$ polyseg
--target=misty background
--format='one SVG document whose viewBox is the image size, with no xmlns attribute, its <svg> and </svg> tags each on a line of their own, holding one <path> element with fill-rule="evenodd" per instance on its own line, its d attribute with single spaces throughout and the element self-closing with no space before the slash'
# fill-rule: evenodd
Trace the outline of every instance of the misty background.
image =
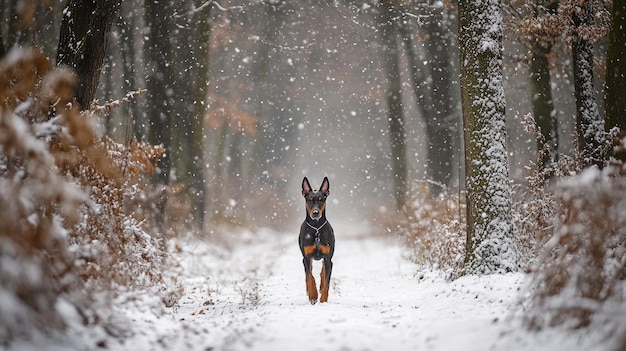
<svg viewBox="0 0 626 351">
<path fill-rule="evenodd" d="M 245 224 L 256 220 L 268 225 L 301 218 L 300 187 L 303 176 L 308 176 L 315 188 L 325 175 L 331 179 L 330 217 L 359 221 L 394 208 L 388 114 L 385 96 L 389 84 L 384 67 L 385 45 L 375 9 L 364 1 L 243 1 L 201 1 L 161 2 L 161 16 L 171 49 L 170 53 L 157 52 L 156 60 L 173 69 L 175 82 L 165 90 L 165 96 L 173 101 L 170 114 L 172 139 L 169 155 L 173 165 L 168 181 L 182 184 L 190 207 L 203 207 L 206 218 Z M 411 44 L 423 75 L 421 90 L 426 91 L 432 84 L 429 37 L 434 29 L 447 40 L 448 64 L 443 66 L 452 78 L 447 83 L 453 105 L 448 108 L 457 123 L 451 134 L 456 135 L 449 184 L 445 184 L 454 193 L 462 183 L 460 91 L 458 76 L 458 51 L 455 2 L 402 2 L 402 25 L 411 35 Z M 151 28 L 143 1 L 124 1 L 113 24 L 96 98 L 102 101 L 121 98 L 129 91 L 146 88 L 155 71 L 150 62 Z M 523 131 L 521 120 L 531 112 L 527 82 L 526 45 L 508 24 L 505 16 L 504 68 L 509 156 L 512 180 L 521 183 L 527 172 L 526 166 L 537 158 L 534 136 Z M 420 112 L 414 91 L 407 48 L 397 33 L 407 154 L 409 188 L 414 189 L 431 180 L 426 161 L 428 157 L 425 118 Z M 573 148 L 575 105 L 568 55 L 556 55 L 552 63 L 552 90 L 556 112 L 559 118 L 560 152 L 568 155 Z M 113 111 L 111 116 L 99 122 L 103 131 L 119 142 L 127 142 L 133 137 L 146 141 L 151 119 L 150 99 L 154 92 L 149 92 Z M 54 57 L 63 7 L 60 1 L 40 5 L 34 30 L 18 32 L 16 41 L 32 41 L 50 57 Z M 189 44 L 203 35 L 208 39 L 209 48 L 205 66 L 208 82 L 205 101 L 198 101 L 184 86 L 186 80 L 194 80 L 191 61 L 199 59 Z M 185 169 L 183 161 L 193 147 L 185 142 L 190 136 L 186 122 L 197 117 L 195 106 L 204 103 L 202 176 Z M 192 185 L 191 178 L 202 178 L 203 192 Z M 555 52 L 567 52 L 567 45 L 556 44 Z M 205 198 L 205 204 L 192 201 L 196 197 Z M 13 6 L 3 7 L 6 16 Z"/>
</svg>

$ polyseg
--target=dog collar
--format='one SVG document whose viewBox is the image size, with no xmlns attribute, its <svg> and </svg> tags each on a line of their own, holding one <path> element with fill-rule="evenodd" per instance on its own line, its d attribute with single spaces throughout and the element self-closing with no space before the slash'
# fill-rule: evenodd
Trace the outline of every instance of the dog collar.
<svg viewBox="0 0 626 351">
<path fill-rule="evenodd" d="M 321 226 L 317 228 L 308 223 L 308 221 L 305 221 L 306 224 L 317 232 L 315 234 L 317 238 L 318 236 L 319 238 L 319 231 L 328 223 L 327 219 Z"/>
</svg>

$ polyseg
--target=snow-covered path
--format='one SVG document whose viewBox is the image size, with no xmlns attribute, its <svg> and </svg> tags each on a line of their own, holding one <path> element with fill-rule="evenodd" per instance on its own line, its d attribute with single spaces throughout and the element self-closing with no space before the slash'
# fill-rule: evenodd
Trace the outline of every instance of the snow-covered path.
<svg viewBox="0 0 626 351">
<path fill-rule="evenodd" d="M 537 333 L 530 333 L 520 326 L 519 318 L 512 318 L 511 308 L 517 303 L 524 277 L 522 273 L 479 277 L 467 276 L 448 283 L 438 272 L 419 272 L 417 266 L 404 258 L 400 242 L 334 223 L 337 240 L 332 278 L 328 303 L 309 304 L 305 292 L 304 273 L 295 233 L 287 234 L 264 230 L 255 233 L 243 232 L 229 234 L 222 238 L 224 245 L 194 239 L 178 242 L 179 250 L 174 254 L 181 263 L 179 282 L 186 291 L 176 308 L 164 308 L 159 297 L 152 294 L 121 296 L 115 300 L 103 328 L 87 329 L 77 326 L 51 340 L 47 337 L 12 344 L 10 350 L 203 350 L 430 350 L 534 350 L 609 350 L 597 342 L 603 338 L 589 333 L 577 334 L 556 329 Z M 314 266 L 318 283 L 321 264 L 317 261 Z"/>
<path fill-rule="evenodd" d="M 516 302 L 523 279 L 523 274 L 500 275 L 481 277 L 465 277 L 448 283 L 437 273 L 419 273 L 416 266 L 405 259 L 398 243 L 391 240 L 350 231 L 350 226 L 335 225 L 337 240 L 329 302 L 311 305 L 306 297 L 303 270 L 296 235 L 262 232 L 248 238 L 250 243 L 221 256 L 202 251 L 208 247 L 197 247 L 191 251 L 194 262 L 185 262 L 188 269 L 199 276 L 189 278 L 187 290 L 175 315 L 196 330 L 188 348 L 203 350 L 420 350 L 501 350 L 576 350 L 585 348 L 578 341 L 558 333 L 530 334 L 515 326 L 520 323 L 510 320 L 510 307 Z M 318 284 L 321 264 L 314 265 Z"/>
</svg>

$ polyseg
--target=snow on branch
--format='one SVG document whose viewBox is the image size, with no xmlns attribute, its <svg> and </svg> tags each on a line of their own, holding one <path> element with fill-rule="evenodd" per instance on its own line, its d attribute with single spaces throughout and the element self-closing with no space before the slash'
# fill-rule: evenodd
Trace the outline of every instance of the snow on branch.
<svg viewBox="0 0 626 351">
<path fill-rule="evenodd" d="M 102 116 L 109 115 L 112 108 L 116 108 L 120 106 L 122 102 L 130 103 L 139 96 L 147 92 L 147 89 L 140 89 L 134 91 L 128 92 L 120 101 L 119 99 L 115 100 L 111 99 L 107 101 L 102 105 L 99 105 L 99 100 L 97 99 L 92 102 L 89 110 L 93 113 L 98 116 Z"/>
</svg>

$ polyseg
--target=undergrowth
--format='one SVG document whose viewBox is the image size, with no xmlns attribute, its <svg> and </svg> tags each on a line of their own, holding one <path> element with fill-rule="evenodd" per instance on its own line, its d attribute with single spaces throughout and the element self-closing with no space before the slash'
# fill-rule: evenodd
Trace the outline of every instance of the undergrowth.
<svg viewBox="0 0 626 351">
<path fill-rule="evenodd" d="M 626 330 L 626 320 L 623 316 L 626 309 L 626 210 L 626 171 L 623 162 L 618 159 L 610 158 L 604 169 L 591 168 L 561 176 L 551 195 L 554 202 L 552 210 L 555 214 L 551 225 L 539 241 L 541 245 L 538 260 L 531 278 L 529 300 L 525 306 L 527 326 L 533 329 L 540 329 L 553 326 L 563 326 L 569 328 L 593 327 L 604 331 L 609 337 L 623 335 Z M 614 139 L 614 149 L 615 154 L 623 153 L 626 149 L 623 139 L 615 138 L 619 133 L 615 131 L 607 135 L 607 140 Z M 578 166 L 582 162 L 573 162 Z M 623 348 L 624 344 L 616 346 Z"/>
<path fill-rule="evenodd" d="M 614 346 L 621 350 L 626 344 L 626 340 L 617 338 L 626 332 L 626 214 L 626 167 L 619 156 L 626 154 L 626 137 L 617 130 L 607 134 L 607 146 L 613 146 L 612 154 L 617 156 L 609 159 L 604 169 L 584 168 L 587 163 L 580 155 L 569 156 L 563 155 L 553 167 L 541 170 L 537 164 L 530 164 L 525 184 L 514 184 L 513 214 L 517 248 L 523 260 L 522 267 L 530 275 L 526 300 L 522 303 L 526 325 L 533 330 L 562 325 L 567 328 L 593 328 L 602 330 L 619 344 Z M 437 196 L 430 195 L 428 186 L 421 182 L 414 187 L 412 201 L 404 208 L 398 227 L 410 248 L 413 260 L 425 268 L 444 271 L 452 279 L 459 272 L 465 253 L 464 203 L 456 195 L 443 191 Z M 528 132 L 536 133 L 533 127 Z"/>
<path fill-rule="evenodd" d="M 615 318 L 626 310 L 626 212 L 626 181 L 623 162 L 610 158 L 603 170 L 585 167 L 589 162 L 576 152 L 572 157 L 562 155 L 556 166 L 542 171 L 535 165 L 530 166 L 526 187 L 515 208 L 517 228 L 531 239 L 527 248 L 536 253 L 529 265 L 531 269 L 528 300 L 524 303 L 526 325 L 532 329 L 540 329 L 552 326 L 562 326 L 573 328 L 605 325 L 608 333 L 623 333 L 626 329 L 626 318 Z M 619 155 L 621 146 L 618 130 L 606 134 L 606 147 L 610 148 L 614 140 L 615 152 Z M 527 130 L 539 137 L 531 121 L 526 121 Z"/>
<path fill-rule="evenodd" d="M 555 192 L 557 211 L 553 233 L 543 245 L 537 268 L 532 277 L 532 287 L 528 323 L 533 329 L 556 325 L 578 328 L 590 325 L 594 320 L 598 323 L 607 323 L 618 322 L 611 328 L 617 328 L 622 332 L 626 330 L 626 318 L 618 318 L 626 309 L 626 223 L 626 178 L 611 173 L 611 169 L 603 171 L 592 168 L 575 177 L 560 182 Z"/>
<path fill-rule="evenodd" d="M 90 123 L 93 114 L 107 111 L 106 106 L 95 107 L 83 112 L 71 101 L 75 77 L 69 72 L 53 68 L 44 56 L 33 50 L 15 49 L 0 60 L 0 224 L 0 340 L 8 341 L 36 330 L 65 327 L 68 313 L 58 306 L 71 304 L 84 324 L 104 323 L 109 302 L 115 292 L 147 288 L 162 297 L 166 305 L 173 305 L 181 295 L 180 289 L 171 278 L 163 273 L 166 260 L 162 246 L 145 231 L 147 224 L 134 216 L 127 203 L 144 191 L 146 183 L 142 179 L 153 170 L 153 164 L 163 153 L 163 148 L 136 142 L 126 146 L 96 135 Z"/>
<path fill-rule="evenodd" d="M 438 195 L 432 195 L 430 191 L 430 184 L 423 182 L 415 182 L 410 202 L 404 206 L 398 227 L 401 234 L 405 239 L 407 245 L 411 250 L 411 259 L 426 269 L 441 270 L 451 277 L 457 275 L 462 267 L 465 253 L 465 224 L 464 219 L 465 205 L 458 195 L 450 193 L 447 189 L 443 189 Z"/>
</svg>

